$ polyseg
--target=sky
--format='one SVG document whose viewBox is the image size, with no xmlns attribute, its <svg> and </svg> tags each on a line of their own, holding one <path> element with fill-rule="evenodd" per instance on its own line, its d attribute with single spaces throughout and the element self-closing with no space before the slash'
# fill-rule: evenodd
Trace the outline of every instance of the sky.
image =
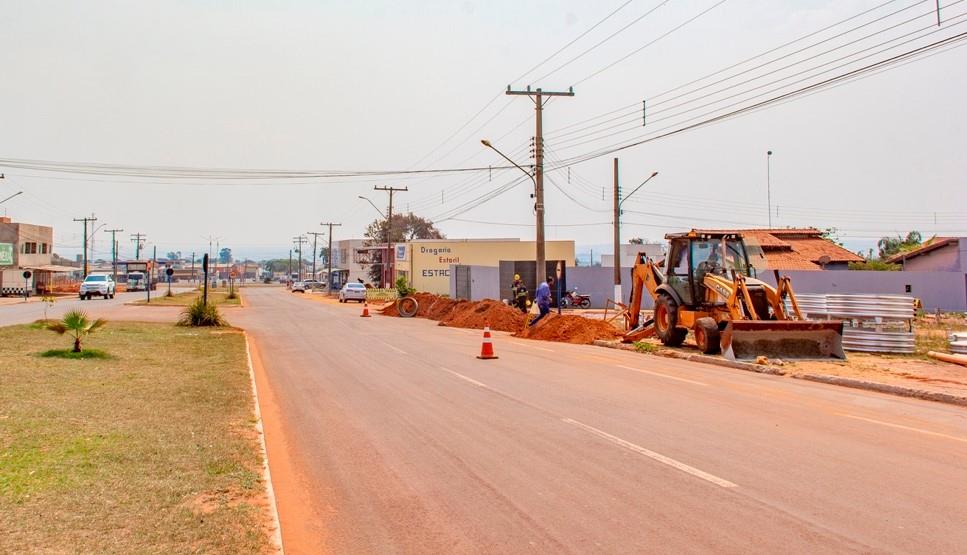
<svg viewBox="0 0 967 555">
<path fill-rule="evenodd" d="M 544 106 L 547 238 L 576 240 L 580 256 L 610 248 L 612 159 L 618 156 L 623 195 L 656 170 L 660 174 L 623 204 L 622 236 L 660 240 L 667 233 L 698 227 L 746 228 L 772 225 L 834 227 L 849 248 L 865 251 L 886 234 L 967 235 L 966 136 L 967 48 L 952 46 L 887 70 L 720 122 L 584 161 L 581 156 L 682 127 L 694 118 L 778 94 L 965 31 L 967 6 L 946 0 L 939 29 L 932 1 L 797 0 L 421 1 L 262 1 L 76 2 L 0 0 L 0 159 L 178 167 L 326 171 L 406 170 L 504 166 L 502 158 L 479 143 L 485 137 L 521 165 L 530 166 L 529 143 L 534 133 L 534 105 L 528 97 L 503 95 L 506 86 L 566 90 L 573 85 L 575 96 L 553 98 Z M 153 179 L 1 168 L 0 198 L 24 190 L 0 207 L 13 220 L 54 226 L 56 253 L 71 256 L 81 251 L 82 227 L 72 219 L 96 215 L 95 257 L 110 256 L 109 228 L 120 228 L 121 258 L 133 256 L 131 233 L 143 233 L 159 251 L 205 252 L 210 240 L 242 257 L 286 256 L 295 236 L 324 229 L 319 222 L 341 222 L 334 239 L 360 237 L 378 213 L 361 195 L 385 210 L 388 198 L 373 186 L 408 187 L 395 196 L 395 208 L 431 218 L 449 238 L 534 237 L 532 185 L 519 170 L 309 179 Z"/>
</svg>

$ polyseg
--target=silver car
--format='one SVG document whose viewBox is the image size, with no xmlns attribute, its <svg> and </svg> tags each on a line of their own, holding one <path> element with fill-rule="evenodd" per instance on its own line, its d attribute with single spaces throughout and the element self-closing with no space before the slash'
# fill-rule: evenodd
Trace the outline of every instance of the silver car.
<svg viewBox="0 0 967 555">
<path fill-rule="evenodd" d="M 300 292 L 302 293 L 311 292 L 311 288 L 306 282 L 302 281 L 297 281 L 292 284 L 291 289 L 292 292 Z"/>
<path fill-rule="evenodd" d="M 359 302 L 364 302 L 366 299 L 367 290 L 363 284 L 356 282 L 350 282 L 343 286 L 339 293 L 338 301 L 344 303 L 353 300 Z"/>
<path fill-rule="evenodd" d="M 79 291 L 79 298 L 82 300 L 89 299 L 93 296 L 100 296 L 106 299 L 114 298 L 116 291 L 116 286 L 111 275 L 92 274 L 87 276 L 80 286 Z"/>
</svg>

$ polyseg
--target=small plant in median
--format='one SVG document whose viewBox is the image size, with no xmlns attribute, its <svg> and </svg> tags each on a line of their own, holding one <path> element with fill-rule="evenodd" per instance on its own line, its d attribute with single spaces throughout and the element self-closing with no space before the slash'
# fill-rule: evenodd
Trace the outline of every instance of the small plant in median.
<svg viewBox="0 0 967 555">
<path fill-rule="evenodd" d="M 652 343 L 642 341 L 638 341 L 633 343 L 635 351 L 642 353 L 651 353 L 655 352 L 659 350 L 659 346 Z"/>
<path fill-rule="evenodd" d="M 178 324 L 184 326 L 224 326 L 225 322 L 222 318 L 215 304 L 211 303 L 205 304 L 203 298 L 198 298 L 185 309 Z"/>
<path fill-rule="evenodd" d="M 83 311 L 73 310 L 66 313 L 61 321 L 51 323 L 47 325 L 48 329 L 62 335 L 69 334 L 74 338 L 72 353 L 82 353 L 81 342 L 81 338 L 92 333 L 107 323 L 107 321 L 99 318 L 92 322 Z"/>
<path fill-rule="evenodd" d="M 411 295 L 415 293 L 417 289 L 410 287 L 405 277 L 400 275 L 396 281 L 396 287 L 399 298 L 403 298 Z"/>
</svg>

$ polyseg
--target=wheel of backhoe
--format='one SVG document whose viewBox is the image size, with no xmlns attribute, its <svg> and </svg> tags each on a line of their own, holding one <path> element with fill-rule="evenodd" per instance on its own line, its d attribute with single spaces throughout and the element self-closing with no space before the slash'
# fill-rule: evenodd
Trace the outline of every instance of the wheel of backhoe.
<svg viewBox="0 0 967 555">
<path fill-rule="evenodd" d="M 704 317 L 697 320 L 694 330 L 693 330 L 697 346 L 703 353 L 708 355 L 717 354 L 720 350 L 720 333 L 717 324 L 713 318 Z"/>
<path fill-rule="evenodd" d="M 674 299 L 667 295 L 661 294 L 656 301 L 654 315 L 656 334 L 665 346 L 680 346 L 684 341 L 687 335 L 687 329 L 677 327 L 677 304 Z"/>
</svg>

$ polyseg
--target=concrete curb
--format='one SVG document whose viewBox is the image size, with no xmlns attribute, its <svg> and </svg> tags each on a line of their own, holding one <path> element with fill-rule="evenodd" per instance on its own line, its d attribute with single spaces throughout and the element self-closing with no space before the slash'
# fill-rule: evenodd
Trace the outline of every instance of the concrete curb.
<svg viewBox="0 0 967 555">
<path fill-rule="evenodd" d="M 248 369 L 249 369 L 254 405 L 254 411 L 256 419 L 255 427 L 259 440 L 259 446 L 263 460 L 262 469 L 263 478 L 266 485 L 266 493 L 269 503 L 270 516 L 275 529 L 270 532 L 270 541 L 279 553 L 284 554 L 284 549 L 281 534 L 281 527 L 277 503 L 272 482 L 264 433 L 253 364 L 249 342 L 248 334 L 242 330 L 245 341 Z"/>
<path fill-rule="evenodd" d="M 871 382 L 836 376 L 812 374 L 791 374 L 792 378 L 847 387 L 884 393 L 905 397 L 932 401 L 962 406 L 967 406 L 967 397 L 960 396 L 944 393 L 927 391 L 887 384 Z"/>
<path fill-rule="evenodd" d="M 780 376 L 786 376 L 797 379 L 889 394 L 904 397 L 931 401 L 961 406 L 967 406 L 967 397 L 938 392 L 934 392 L 899 386 L 865 381 L 849 378 L 818 374 L 791 374 L 776 367 L 736 361 L 731 361 L 706 355 L 682 353 L 665 349 L 660 349 L 652 353 L 641 353 L 656 356 L 661 356 L 765 374 Z M 600 340 L 596 340 L 592 343 L 596 346 L 629 351 L 635 351 L 633 345 Z"/>
</svg>

